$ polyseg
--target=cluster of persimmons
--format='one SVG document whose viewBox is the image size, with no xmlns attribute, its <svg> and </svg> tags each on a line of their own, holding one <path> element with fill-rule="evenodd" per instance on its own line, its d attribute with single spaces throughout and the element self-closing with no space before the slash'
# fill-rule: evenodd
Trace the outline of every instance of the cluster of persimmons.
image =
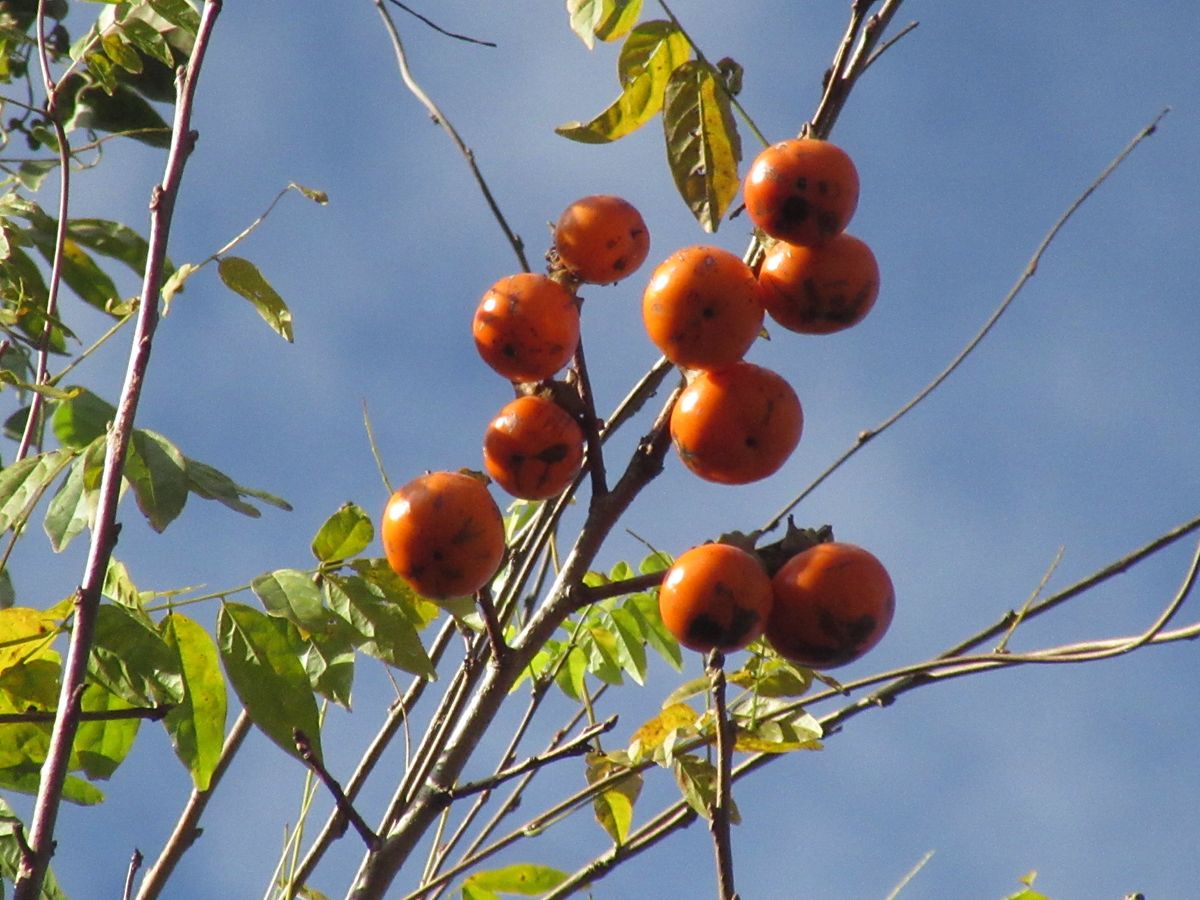
<svg viewBox="0 0 1200 900">
<path fill-rule="evenodd" d="M 744 184 L 745 207 L 766 249 L 756 268 L 722 248 L 701 245 L 680 249 L 656 266 L 643 293 L 643 319 L 648 337 L 688 380 L 670 412 L 670 439 L 685 467 L 704 480 L 736 486 L 773 475 L 788 459 L 800 440 L 804 415 L 797 394 L 782 375 L 744 360 L 768 316 L 787 331 L 824 335 L 855 325 L 869 312 L 877 297 L 880 273 L 869 246 L 844 231 L 858 204 L 859 178 L 850 156 L 828 141 L 801 138 L 768 146 L 753 163 Z M 488 477 L 514 497 L 540 501 L 558 496 L 580 476 L 587 449 L 586 411 L 564 402 L 553 378 L 575 357 L 580 338 L 579 284 L 610 284 L 632 275 L 649 256 L 650 234 L 638 209 L 620 197 L 588 196 L 571 204 L 556 222 L 549 274 L 525 272 L 500 279 L 484 295 L 474 315 L 473 336 L 483 362 L 517 387 L 518 396 L 499 411 L 483 435 L 483 462 Z M 683 645 L 702 652 L 739 650 L 763 635 L 780 655 L 802 665 L 823 669 L 853 661 L 875 645 L 891 623 L 895 598 L 888 572 L 870 552 L 851 544 L 827 541 L 794 554 L 771 574 L 754 548 L 720 542 L 701 544 L 680 555 L 665 574 L 658 595 L 663 622 Z M 437 471 L 420 476 L 396 491 L 386 505 L 381 532 L 390 566 L 419 593 L 436 600 L 472 594 L 486 588 L 502 562 L 505 546 L 503 519 L 484 478 L 461 472 Z"/>
</svg>

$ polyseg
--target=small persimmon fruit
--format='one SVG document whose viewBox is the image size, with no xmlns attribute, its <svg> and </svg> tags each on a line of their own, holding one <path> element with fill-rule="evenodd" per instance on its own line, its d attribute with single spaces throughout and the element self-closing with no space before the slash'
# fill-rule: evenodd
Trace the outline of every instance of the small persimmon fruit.
<svg viewBox="0 0 1200 900">
<path fill-rule="evenodd" d="M 844 665 L 857 659 L 873 648 L 885 634 L 893 618 L 895 603 L 893 585 L 887 570 L 873 554 L 853 544 L 830 542 L 818 544 L 794 556 L 777 571 L 772 580 L 774 600 L 766 631 L 767 639 L 780 655 L 800 665 L 823 669 Z"/>
<path fill-rule="evenodd" d="M 519 397 L 503 407 L 485 430 L 483 456 L 487 472 L 504 490 L 516 497 L 531 500 L 545 499 L 558 495 L 575 477 L 581 469 L 584 453 L 584 435 L 578 423 L 554 401 L 541 396 L 532 395 Z"/>
<path fill-rule="evenodd" d="M 659 607 L 663 623 L 682 645 L 701 652 L 716 650 L 730 652 L 743 648 L 762 634 L 769 614 L 773 597 L 770 578 L 757 555 L 729 544 L 711 543 L 695 547 L 682 554 L 666 572 L 659 590 Z"/>
<path fill-rule="evenodd" d="M 561 214 L 554 231 L 554 242 L 558 258 L 564 267 L 581 281 L 597 284 L 606 284 L 618 281 L 630 275 L 642 265 L 649 252 L 650 235 L 640 212 L 626 200 L 612 195 L 593 195 L 576 200 Z"/>
<path fill-rule="evenodd" d="M 764 314 L 759 288 L 753 272 L 740 258 L 726 250 L 709 246 L 691 246 L 675 252 L 656 268 L 643 295 L 643 321 L 649 337 L 671 362 L 689 368 L 712 369 L 740 361 L 761 331 Z"/>
<path fill-rule="evenodd" d="M 848 233 L 841 233 L 820 246 L 800 246 L 779 242 L 767 253 L 758 276 L 762 291 L 762 301 L 771 317 L 783 327 L 796 332 L 814 334 L 828 334 L 848 328 L 860 322 L 872 308 L 878 295 L 880 280 L 879 268 L 873 253 L 866 243 Z"/>
<path fill-rule="evenodd" d="M 440 471 L 419 476 L 394 492 L 386 505 L 382 520 L 381 536 L 386 558 L 391 568 L 423 596 L 435 600 L 472 595 L 488 583 L 497 571 L 504 555 L 505 537 L 502 515 L 483 480 L 464 473 Z"/>
<path fill-rule="evenodd" d="M 671 413 L 670 433 L 679 456 L 689 469 L 703 479 L 724 484 L 744 484 L 765 478 L 780 468 L 798 444 L 803 426 L 803 411 L 795 392 L 784 378 L 771 370 L 743 361 L 716 371 L 701 371 L 681 393 Z"/>
<path fill-rule="evenodd" d="M 746 210 L 752 221 L 768 235 L 793 244 L 819 244 L 842 232 L 856 210 L 859 194 L 859 177 L 854 163 L 846 152 L 828 141 L 803 138 L 782 141 L 764 149 L 753 162 L 748 172 L 743 189 Z"/>
<path fill-rule="evenodd" d="M 521 273 L 498 280 L 483 296 L 474 317 L 473 330 L 476 346 L 483 360 L 498 373 L 514 382 L 537 381 L 552 377 L 570 360 L 578 345 L 580 329 L 579 309 L 575 298 L 566 288 L 544 275 L 532 273 Z"/>
</svg>

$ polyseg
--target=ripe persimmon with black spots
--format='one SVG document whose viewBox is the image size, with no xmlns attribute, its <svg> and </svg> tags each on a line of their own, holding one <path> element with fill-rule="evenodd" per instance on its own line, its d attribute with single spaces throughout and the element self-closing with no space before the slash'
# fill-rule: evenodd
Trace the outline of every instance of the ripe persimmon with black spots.
<svg viewBox="0 0 1200 900">
<path fill-rule="evenodd" d="M 558 218 L 554 231 L 554 243 L 558 259 L 564 268 L 581 281 L 596 284 L 607 284 L 626 278 L 639 268 L 647 257 L 650 246 L 650 232 L 637 208 L 622 198 L 610 195 L 593 195 L 574 201 Z"/>
<path fill-rule="evenodd" d="M 794 244 L 811 245 L 823 243 L 843 231 L 854 214 L 859 199 L 859 179 L 857 170 L 850 156 L 839 147 L 827 141 L 808 138 L 797 138 L 776 143 L 763 150 L 752 163 L 743 186 L 745 208 L 753 223 L 769 236 Z"/>
<path fill-rule="evenodd" d="M 706 480 L 726 484 L 745 484 L 765 478 L 778 470 L 798 445 L 803 426 L 803 411 L 796 393 L 784 378 L 771 370 L 743 361 L 719 370 L 699 372 L 679 396 L 670 416 L 670 434 L 678 455 L 691 472 Z"/>
<path fill-rule="evenodd" d="M 671 255 L 656 268 L 643 294 L 643 322 L 649 337 L 669 360 L 679 366 L 702 369 L 720 368 L 741 360 L 761 331 L 764 314 L 759 285 L 752 270 L 739 257 L 721 248 L 700 245 L 684 248 Z"/>
<path fill-rule="evenodd" d="M 860 322 L 873 307 L 879 293 L 880 275 L 876 258 L 867 243 L 849 234 L 843 233 L 818 246 L 802 246 L 779 242 L 766 254 L 758 276 L 763 304 L 771 318 L 790 331 L 811 334 L 828 334 L 848 328 Z"/>
<path fill-rule="evenodd" d="M 792 557 L 775 574 L 772 580 L 774 600 L 766 631 L 768 641 L 780 655 L 795 663 L 816 669 L 827 669 L 847 664 L 859 658 L 877 645 L 890 626 L 895 611 L 895 595 L 891 578 L 882 563 L 871 552 L 852 544 L 837 542 L 818 544 Z"/>
<path fill-rule="evenodd" d="M 381 538 L 388 563 L 415 591 L 425 597 L 436 600 L 472 595 L 488 583 L 499 568 L 505 549 L 505 536 L 502 515 L 482 478 L 458 472 L 438 471 L 419 476 L 395 491 L 387 502 L 382 519 Z"/>
<path fill-rule="evenodd" d="M 756 555 L 733 545 L 721 543 L 709 543 L 692 548 L 679 556 L 665 574 L 659 590 L 659 610 L 665 626 L 683 646 L 702 652 L 712 651 L 731 652 L 743 648 L 763 633 L 773 600 L 770 577 Z"/>
<path fill-rule="evenodd" d="M 474 316 L 473 335 L 479 354 L 493 370 L 513 382 L 531 382 L 551 378 L 571 359 L 578 345 L 580 332 L 580 316 L 577 301 L 570 291 L 543 274 L 520 273 L 499 280 L 484 294 Z"/>
<path fill-rule="evenodd" d="M 578 423 L 554 401 L 542 396 L 529 395 L 519 397 L 504 406 L 486 428 L 483 445 L 483 456 L 487 472 L 505 491 L 518 498 L 532 500 L 548 499 L 559 494 L 570 484 L 581 469 L 584 455 L 584 434 Z"/>
</svg>

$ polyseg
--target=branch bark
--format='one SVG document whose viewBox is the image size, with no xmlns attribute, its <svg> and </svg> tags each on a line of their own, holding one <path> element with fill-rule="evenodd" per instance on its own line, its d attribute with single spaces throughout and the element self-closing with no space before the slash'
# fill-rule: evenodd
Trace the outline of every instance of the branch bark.
<svg viewBox="0 0 1200 900">
<path fill-rule="evenodd" d="M 58 703 L 59 715 L 52 731 L 48 753 L 42 771 L 30 833 L 30 854 L 22 859 L 14 889 L 14 900 L 33 900 L 39 895 L 54 845 L 54 832 L 71 750 L 79 722 L 79 707 L 105 572 L 119 533 L 116 515 L 127 450 L 150 355 L 153 336 L 158 320 L 158 301 L 171 222 L 185 164 L 198 136 L 190 128 L 195 88 L 211 33 L 221 8 L 221 0 L 205 0 L 191 58 L 175 79 L 177 97 L 170 145 L 162 182 L 153 189 L 150 204 L 150 230 L 146 265 L 143 276 L 140 308 L 125 380 L 108 441 L 92 537 L 83 577 L 75 598 L 75 624 L 71 635 Z"/>
</svg>

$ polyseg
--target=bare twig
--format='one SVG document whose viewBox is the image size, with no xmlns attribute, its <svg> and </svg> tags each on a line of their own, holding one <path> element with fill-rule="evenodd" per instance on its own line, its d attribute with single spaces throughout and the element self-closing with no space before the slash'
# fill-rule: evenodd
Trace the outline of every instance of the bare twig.
<svg viewBox="0 0 1200 900">
<path fill-rule="evenodd" d="M 761 534 L 775 529 L 791 511 L 871 440 L 890 428 L 922 402 L 956 371 L 987 336 L 1034 276 L 1044 256 L 1060 232 L 1079 209 L 1112 175 L 1143 141 L 1155 132 L 1160 122 L 1170 110 L 1164 109 L 1125 146 L 1105 168 L 1064 211 L 1039 243 L 1023 272 L 981 328 L 940 373 L 905 404 L 876 427 L 861 432 L 854 443 L 760 529 Z"/>
<path fill-rule="evenodd" d="M 609 732 L 617 723 L 616 715 L 585 729 L 572 740 L 540 754 L 528 758 L 520 763 L 504 769 L 486 778 L 447 789 L 442 793 L 449 802 L 481 792 L 493 790 L 504 783 L 525 774 L 539 769 L 563 758 L 577 756 L 587 752 L 590 743 L 599 735 Z"/>
<path fill-rule="evenodd" d="M 474 38 L 446 30 L 425 16 L 417 12 L 398 0 L 388 0 L 393 4 L 408 13 L 439 33 L 451 38 L 470 43 L 493 48 L 497 46 L 494 42 Z"/>
<path fill-rule="evenodd" d="M 484 622 L 486 634 L 492 651 L 492 659 L 495 664 L 499 664 L 507 649 L 502 626 L 497 614 L 488 586 L 484 586 L 475 595 L 476 604 L 479 609 Z"/>
<path fill-rule="evenodd" d="M 852 0 L 850 20 L 845 34 L 826 77 L 823 95 L 807 130 L 814 136 L 822 138 L 828 137 L 857 80 L 874 60 L 872 53 L 903 0 L 885 0 L 879 11 L 868 18 L 867 13 L 877 0 Z"/>
<path fill-rule="evenodd" d="M 243 711 L 239 715 L 225 739 L 220 756 L 212 774 L 207 790 L 193 790 L 171 834 L 154 864 L 146 871 L 137 895 L 138 900 L 152 900 L 160 896 L 168 880 L 186 851 L 191 847 L 202 832 L 199 823 L 210 799 L 251 729 L 251 718 Z"/>
<path fill-rule="evenodd" d="M 723 653 L 714 649 L 706 659 L 706 671 L 709 679 L 714 718 L 715 747 L 717 756 L 715 798 L 709 809 L 709 819 L 717 863 L 718 893 L 719 900 L 738 900 L 734 884 L 734 872 L 730 826 L 731 800 L 730 781 L 733 747 L 732 725 L 726 706 L 726 684 Z"/>
<path fill-rule="evenodd" d="M 573 365 L 577 380 L 577 390 L 584 409 L 584 427 L 587 451 L 587 465 L 591 480 L 592 496 L 604 495 L 608 489 L 599 425 L 595 405 L 595 400 L 587 367 L 582 338 L 581 337 L 574 353 Z"/>
<path fill-rule="evenodd" d="M 78 721 L 108 721 L 138 719 L 157 721 L 165 717 L 173 708 L 170 704 L 153 707 L 110 710 L 80 711 L 78 715 Z M 0 714 L 0 725 L 30 722 L 54 722 L 59 713 L 54 710 L 29 710 L 22 713 L 12 713 Z"/>
<path fill-rule="evenodd" d="M 37 345 L 37 354 L 33 384 L 40 385 L 47 381 L 50 342 L 56 322 L 58 292 L 61 284 L 67 233 L 70 190 L 70 147 L 65 129 L 60 120 L 54 82 L 51 75 L 45 31 L 46 0 L 39 0 L 36 16 L 37 51 L 46 97 L 44 113 L 55 131 L 59 160 L 59 183 L 60 191 L 54 248 L 48 285 L 44 326 Z M 24 459 L 32 447 L 40 427 L 45 398 L 41 392 L 33 391 L 21 439 L 15 456 L 16 460 Z"/>
<path fill-rule="evenodd" d="M 523 241 L 510 228 L 477 164 L 473 150 L 468 147 L 456 130 L 437 105 L 425 92 L 414 78 L 409 67 L 406 53 L 399 32 L 391 15 L 384 4 L 384 0 L 373 0 L 388 32 L 402 79 L 409 90 L 426 109 L 432 118 L 449 136 L 465 159 L 476 181 L 493 216 L 497 221 L 524 271 L 532 271 L 525 255 Z"/>
<path fill-rule="evenodd" d="M 132 853 L 127 872 L 123 893 L 123 900 L 131 900 L 134 883 L 136 876 L 143 862 L 144 857 L 140 851 L 136 847 Z"/>
<path fill-rule="evenodd" d="M 39 894 L 53 848 L 54 832 L 73 741 L 78 725 L 78 693 L 85 679 L 103 580 L 117 536 L 116 510 L 119 499 L 125 460 L 148 363 L 158 315 L 157 299 L 161 285 L 168 237 L 184 167 L 197 137 L 190 127 L 196 84 L 222 0 L 205 0 L 190 60 L 177 74 L 175 110 L 171 141 L 162 182 L 153 190 L 150 204 L 151 224 L 138 319 L 124 383 L 108 442 L 96 507 L 94 530 L 82 581 L 76 597 L 76 613 L 61 685 L 58 707 L 62 714 L 55 722 L 35 804 L 30 841 L 34 858 L 21 864 L 14 890 L 14 900 L 32 900 Z"/>
<path fill-rule="evenodd" d="M 327 769 L 314 751 L 311 741 L 301 729 L 293 729 L 293 739 L 299 756 L 332 795 L 339 813 L 347 819 L 359 834 L 369 850 L 373 852 L 379 847 L 380 839 L 370 828 L 349 799 L 339 783 Z"/>
</svg>

